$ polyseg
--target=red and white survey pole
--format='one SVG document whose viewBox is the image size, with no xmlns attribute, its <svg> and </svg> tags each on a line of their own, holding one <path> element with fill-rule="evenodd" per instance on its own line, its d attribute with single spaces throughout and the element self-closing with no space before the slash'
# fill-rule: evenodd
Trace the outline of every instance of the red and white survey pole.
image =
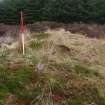
<svg viewBox="0 0 105 105">
<path fill-rule="evenodd" d="M 21 26 L 20 30 L 21 34 L 20 38 L 21 37 L 22 48 L 22 52 L 24 56 L 25 54 L 25 40 L 24 27 L 24 18 L 22 10 L 21 13 L 21 24 L 20 22 Z"/>
</svg>

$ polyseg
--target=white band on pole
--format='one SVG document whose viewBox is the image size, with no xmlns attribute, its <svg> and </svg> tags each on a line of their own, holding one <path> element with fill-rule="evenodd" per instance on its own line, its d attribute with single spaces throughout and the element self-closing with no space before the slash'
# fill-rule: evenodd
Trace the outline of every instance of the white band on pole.
<svg viewBox="0 0 105 105">
<path fill-rule="evenodd" d="M 22 46 L 22 50 L 24 56 L 25 54 L 25 42 L 24 33 L 21 33 Z"/>
</svg>

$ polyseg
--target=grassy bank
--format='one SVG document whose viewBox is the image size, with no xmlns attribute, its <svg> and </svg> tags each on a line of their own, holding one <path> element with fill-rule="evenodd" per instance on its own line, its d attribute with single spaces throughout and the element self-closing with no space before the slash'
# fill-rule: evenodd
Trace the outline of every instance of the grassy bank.
<svg viewBox="0 0 105 105">
<path fill-rule="evenodd" d="M 14 48 L 9 47 L 12 45 L 8 45 L 8 47 L 2 47 L 2 49 L 0 49 L 0 105 L 105 105 L 105 83 L 104 85 L 105 78 L 104 74 L 105 74 L 104 68 L 105 63 L 104 56 L 104 40 L 102 39 L 92 39 L 79 34 L 73 34 L 62 29 L 58 30 L 48 30 L 47 32 L 33 33 L 32 33 L 30 38 L 27 38 L 25 45 L 26 45 L 26 52 L 25 56 L 22 56 L 20 47 L 16 43 Z M 14 43 L 13 41 L 12 46 Z"/>
</svg>

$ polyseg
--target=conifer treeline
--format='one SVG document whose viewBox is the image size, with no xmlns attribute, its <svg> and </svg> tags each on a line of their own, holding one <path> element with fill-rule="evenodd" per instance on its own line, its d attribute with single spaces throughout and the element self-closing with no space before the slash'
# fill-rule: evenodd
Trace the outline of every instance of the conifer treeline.
<svg viewBox="0 0 105 105">
<path fill-rule="evenodd" d="M 24 11 L 25 19 L 25 23 L 32 23 L 36 21 L 45 21 L 45 20 L 49 21 L 66 22 L 92 22 L 104 23 L 105 21 L 105 0 L 2 0 L 4 1 L 0 2 L 0 23 L 14 24 L 18 24 L 20 19 L 20 12 L 21 10 Z"/>
</svg>

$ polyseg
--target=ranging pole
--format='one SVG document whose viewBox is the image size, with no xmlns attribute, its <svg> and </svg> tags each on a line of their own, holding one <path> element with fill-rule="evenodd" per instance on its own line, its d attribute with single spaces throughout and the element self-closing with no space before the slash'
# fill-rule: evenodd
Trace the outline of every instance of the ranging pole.
<svg viewBox="0 0 105 105">
<path fill-rule="evenodd" d="M 25 40 L 24 36 L 25 38 L 24 33 L 24 21 L 23 12 L 21 10 L 21 27 L 20 32 L 21 30 L 21 36 L 22 48 L 23 55 L 25 55 Z"/>
</svg>

